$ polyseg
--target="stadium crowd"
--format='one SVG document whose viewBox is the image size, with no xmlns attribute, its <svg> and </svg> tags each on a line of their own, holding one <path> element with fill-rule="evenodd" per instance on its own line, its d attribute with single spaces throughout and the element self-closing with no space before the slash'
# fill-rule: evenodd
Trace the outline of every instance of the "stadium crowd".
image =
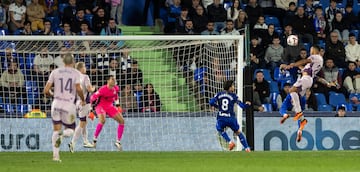
<svg viewBox="0 0 360 172">
<path fill-rule="evenodd" d="M 313 44 L 317 44 L 321 47 L 325 63 L 324 67 L 309 93 L 307 108 L 311 110 L 334 110 L 339 103 L 347 103 L 352 110 L 357 110 L 360 96 L 360 48 L 357 42 L 360 26 L 359 11 L 360 7 L 356 1 L 350 0 L 322 0 L 318 1 L 310 0 L 247 0 L 154 0 L 154 21 L 162 20 L 164 34 L 235 35 L 244 34 L 246 25 L 250 26 L 250 54 L 251 66 L 254 71 L 254 103 L 255 110 L 264 111 L 270 106 L 273 110 L 277 110 L 288 85 L 293 83 L 298 75 L 298 70 L 280 71 L 278 67 L 282 63 L 292 63 L 309 55 L 309 49 Z M 121 0 L 0 0 L 0 30 L 2 34 L 25 35 L 121 35 L 123 4 Z M 99 53 L 94 57 L 84 53 L 76 54 L 77 61 L 84 61 L 89 69 L 88 73 L 93 81 L 99 81 L 98 73 L 115 74 L 116 78 L 132 78 L 119 81 L 124 91 L 123 96 L 136 93 L 136 103 L 128 103 L 130 111 L 160 111 L 161 104 L 159 96 L 153 89 L 152 84 L 147 84 L 142 92 L 142 73 L 138 66 L 137 61 L 130 58 L 126 50 L 121 54 L 113 54 Z M 11 52 L 4 52 L 1 56 L 2 67 L 1 88 L 2 93 L 14 91 L 24 92 L 23 88 L 28 88 L 26 81 L 30 80 L 39 82 L 39 89 L 42 88 L 48 73 L 53 69 L 61 64 L 61 56 L 53 57 L 45 48 L 41 54 L 32 57 L 34 61 L 30 67 L 27 63 L 16 59 Z M 286 41 L 288 36 L 294 34 L 300 38 L 297 46 L 288 46 Z M 75 45 L 70 41 L 65 41 L 61 43 L 64 50 Z M 126 49 L 120 41 L 115 44 L 103 43 L 112 47 Z M 25 73 L 23 77 L 17 68 L 29 68 L 33 70 L 29 73 Z M 212 88 L 207 81 L 198 81 L 203 89 Z M 16 81 L 6 81 L 6 78 L 15 79 L 4 74 L 18 74 Z M 144 11 L 148 10 L 150 0 L 146 0 Z M 344 97 L 345 102 L 333 102 L 334 96 L 337 101 Z M 146 11 L 142 22 L 146 23 Z M 88 42 L 84 41 L 83 46 L 88 47 Z M 203 96 L 207 97 L 212 96 L 203 92 Z M 45 105 L 48 100 L 40 99 Z M 150 105 L 144 101 L 155 103 Z M 143 95 L 152 94 L 152 96 L 141 96 Z"/>
</svg>

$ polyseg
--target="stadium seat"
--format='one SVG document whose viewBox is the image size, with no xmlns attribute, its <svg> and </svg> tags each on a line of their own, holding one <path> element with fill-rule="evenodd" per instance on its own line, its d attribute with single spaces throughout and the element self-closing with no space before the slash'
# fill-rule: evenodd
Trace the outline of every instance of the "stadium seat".
<svg viewBox="0 0 360 172">
<path fill-rule="evenodd" d="M 4 109 L 6 114 L 13 114 L 14 112 L 14 106 L 11 104 L 5 104 L 3 105 L 3 109 Z"/>
<path fill-rule="evenodd" d="M 264 75 L 264 79 L 268 81 L 272 81 L 271 75 L 269 70 L 267 69 L 256 69 L 254 72 L 254 80 L 256 78 L 256 74 L 258 71 L 262 71 Z"/>
<path fill-rule="evenodd" d="M 16 113 L 19 114 L 23 115 L 27 113 L 29 110 L 29 105 L 25 104 L 19 104 L 17 105 L 16 106 Z"/>
<path fill-rule="evenodd" d="M 59 26 L 60 22 L 59 18 L 57 17 L 47 17 L 45 18 L 51 22 L 51 29 L 53 30 L 57 28 Z"/>
<path fill-rule="evenodd" d="M 303 43 L 304 46 L 308 54 L 310 54 L 310 49 L 312 45 L 309 43 Z"/>
<path fill-rule="evenodd" d="M 336 107 L 336 111 L 338 111 L 339 107 L 344 106 L 345 107 L 345 111 L 352 111 L 353 109 L 352 105 L 347 103 L 340 103 L 342 104 L 338 104 Z"/>
<path fill-rule="evenodd" d="M 356 39 L 357 41 L 359 37 L 358 38 L 359 34 L 359 30 L 351 30 L 350 32 L 354 34 Z"/>
<path fill-rule="evenodd" d="M 342 76 L 345 70 L 345 68 L 338 68 L 339 72 L 339 75 Z"/>
<path fill-rule="evenodd" d="M 262 104 L 262 105 L 264 108 L 264 112 L 272 112 L 272 104 Z"/>
<path fill-rule="evenodd" d="M 68 6 L 70 5 L 67 3 L 61 3 L 57 6 L 60 6 L 58 8 L 60 9 L 58 9 L 61 15 L 64 13 L 64 9 Z"/>
<path fill-rule="evenodd" d="M 279 90 L 278 83 L 274 81 L 270 81 L 269 86 L 270 84 L 270 93 L 279 93 L 280 91 Z"/>
<path fill-rule="evenodd" d="M 278 110 L 277 107 L 277 101 L 276 101 L 279 94 L 280 93 L 273 92 L 271 93 L 270 94 L 270 100 L 272 105 L 272 109 L 274 110 Z"/>
<path fill-rule="evenodd" d="M 276 67 L 274 70 L 273 75 L 274 73 L 274 80 L 278 81 L 279 82 L 285 80 L 292 80 L 292 75 L 291 77 L 290 71 L 286 70 L 285 70 L 282 72 L 281 72 L 279 67 Z"/>
<path fill-rule="evenodd" d="M 327 105 L 326 99 L 324 94 L 320 93 L 314 93 L 314 94 L 316 98 L 318 106 L 319 105 Z"/>
<path fill-rule="evenodd" d="M 278 18 L 274 16 L 265 16 L 265 22 L 268 26 L 270 24 L 274 24 L 275 27 L 281 27 L 280 22 Z"/>
<path fill-rule="evenodd" d="M 0 36 L 4 36 L 8 34 L 8 30 L 6 29 L 0 29 Z"/>
<path fill-rule="evenodd" d="M 84 16 L 85 20 L 87 20 L 89 24 L 89 27 L 92 28 L 92 21 L 93 15 L 91 14 L 87 14 Z"/>
<path fill-rule="evenodd" d="M 195 69 L 194 74 L 194 81 L 201 82 L 203 80 L 204 74 L 207 70 L 207 69 L 206 67 L 203 67 Z"/>
<path fill-rule="evenodd" d="M 345 98 L 344 94 L 340 93 L 331 93 L 333 94 L 329 94 L 329 104 L 334 107 L 338 107 L 336 106 L 340 104 L 344 103 L 342 104 L 347 104 L 346 98 Z"/>
<path fill-rule="evenodd" d="M 324 105 L 318 105 L 318 111 L 333 111 L 333 107 L 332 106 L 327 104 L 322 104 Z"/>
</svg>

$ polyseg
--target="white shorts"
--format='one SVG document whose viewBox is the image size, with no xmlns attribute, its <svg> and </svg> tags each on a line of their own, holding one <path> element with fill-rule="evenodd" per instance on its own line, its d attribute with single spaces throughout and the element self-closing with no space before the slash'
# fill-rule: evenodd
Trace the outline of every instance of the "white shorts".
<svg viewBox="0 0 360 172">
<path fill-rule="evenodd" d="M 298 94 L 299 92 L 300 96 L 304 96 L 306 92 L 307 89 L 311 88 L 313 83 L 313 79 L 312 77 L 308 75 L 305 75 L 299 78 L 298 79 L 298 80 L 292 85 L 298 89 Z"/>
<path fill-rule="evenodd" d="M 76 115 L 76 106 L 74 103 L 70 102 L 57 100 L 56 99 L 52 102 L 51 111 L 51 116 L 54 123 L 58 122 L 62 122 L 64 124 L 70 125 L 74 123 L 75 123 Z"/>
<path fill-rule="evenodd" d="M 91 110 L 91 105 L 89 104 L 87 104 L 83 106 L 81 105 L 81 101 L 78 101 L 76 105 L 77 106 L 77 110 L 79 118 L 83 118 L 88 116 Z"/>
</svg>

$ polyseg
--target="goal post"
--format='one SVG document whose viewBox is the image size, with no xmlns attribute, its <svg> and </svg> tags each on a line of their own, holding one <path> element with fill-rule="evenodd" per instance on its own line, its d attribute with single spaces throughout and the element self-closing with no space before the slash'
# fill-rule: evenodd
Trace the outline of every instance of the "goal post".
<svg viewBox="0 0 360 172">
<path fill-rule="evenodd" d="M 0 123 L 9 125 L 1 125 L 0 135 L 8 131 L 7 126 L 13 127 L 18 121 L 22 122 L 27 117 L 50 117 L 51 98 L 47 98 L 42 95 L 42 90 L 47 79 L 48 73 L 61 64 L 61 56 L 66 53 L 71 53 L 77 62 L 85 62 L 92 84 L 98 87 L 104 84 L 103 77 L 110 74 L 115 76 L 118 84 L 121 88 L 120 103 L 125 112 L 126 128 L 124 135 L 124 145 L 134 144 L 127 150 L 160 150 L 159 145 L 171 141 L 175 146 L 164 150 L 214 150 L 221 149 L 211 131 L 215 131 L 215 116 L 208 105 L 208 100 L 223 89 L 222 82 L 229 79 L 235 80 L 237 96 L 243 101 L 244 78 L 243 74 L 244 64 L 244 36 L 226 35 L 211 36 L 191 35 L 152 35 L 150 36 L 0 36 L 0 55 L 2 64 L 1 75 L 8 72 L 13 61 L 17 63 L 17 70 L 22 73 L 23 79 L 20 89 L 14 91 L 14 94 L 9 94 L 3 86 L 0 95 L 0 107 L 3 112 L 0 116 Z M 241 130 L 243 122 L 243 112 L 241 108 L 237 108 L 237 117 Z M 205 144 L 205 148 L 194 146 L 194 139 Z M 95 124 L 89 123 L 89 137 L 94 130 Z M 146 148 L 137 141 L 143 139 L 146 143 Z M 111 140 L 110 134 L 99 138 Z M 150 93 L 151 87 L 160 100 Z M 28 132 L 20 127 L 14 131 Z M 114 124 L 110 121 L 106 127 L 110 128 Z M 102 149 L 106 150 L 112 145 L 108 145 Z M 217 145 L 210 145 L 215 141 Z M 26 126 L 35 128 L 39 126 Z M 236 145 L 241 145 L 238 140 Z"/>
</svg>

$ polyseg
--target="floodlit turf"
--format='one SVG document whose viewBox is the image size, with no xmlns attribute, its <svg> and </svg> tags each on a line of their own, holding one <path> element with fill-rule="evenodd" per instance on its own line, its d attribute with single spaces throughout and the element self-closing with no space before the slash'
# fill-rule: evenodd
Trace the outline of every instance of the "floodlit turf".
<svg viewBox="0 0 360 172">
<path fill-rule="evenodd" d="M 125 172 L 129 171 L 134 172 L 188 172 L 186 171 L 221 172 L 284 172 L 356 172 L 360 171 L 360 151 L 302 151 L 298 152 L 294 151 L 271 152 L 253 152 L 249 153 L 241 152 L 76 152 L 73 154 L 66 152 L 61 152 L 62 163 L 58 163 L 51 161 L 51 152 L 29 152 L 13 153 L 4 152 L 0 153 L 0 172 L 61 172 L 83 171 L 88 172 L 94 171 L 99 172 Z"/>
</svg>

